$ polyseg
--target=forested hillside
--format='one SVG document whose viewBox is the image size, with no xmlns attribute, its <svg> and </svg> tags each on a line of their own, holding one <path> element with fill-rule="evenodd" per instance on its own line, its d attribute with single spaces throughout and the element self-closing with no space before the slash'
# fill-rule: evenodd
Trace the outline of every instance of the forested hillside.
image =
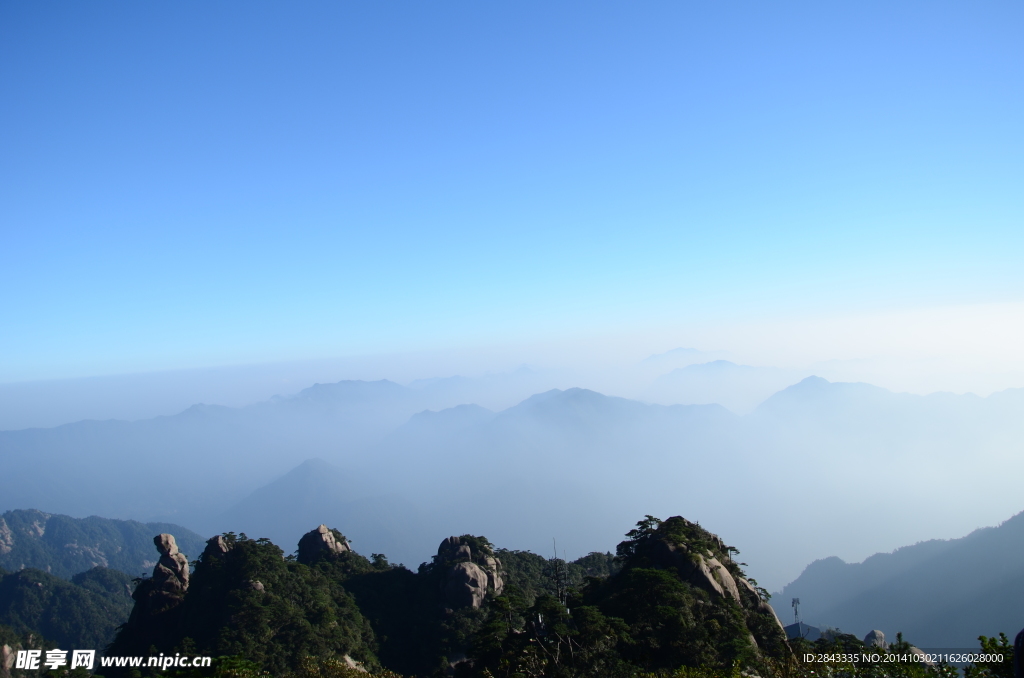
<svg viewBox="0 0 1024 678">
<path fill-rule="evenodd" d="M 75 575 L 70 582 L 35 569 L 26 569 L 13 573 L 8 572 L 0 573 L 0 623 L 21 636 L 33 635 L 37 639 L 45 639 L 65 648 L 102 650 L 113 638 L 118 627 L 126 621 L 133 605 L 131 577 L 119 571 L 98 567 Z"/>
<path fill-rule="evenodd" d="M 151 568 L 155 560 L 152 551 L 152 535 L 163 532 L 174 533 L 185 547 L 196 552 L 204 542 L 200 536 L 180 526 L 167 523 L 140 523 L 136 521 L 108 519 L 95 516 L 79 519 L 63 515 L 54 515 L 35 510 L 12 510 L 0 515 L 0 566 L 9 570 L 33 568 L 64 578 L 97 567 L 110 568 L 136 576 Z"/>
<path fill-rule="evenodd" d="M 676 516 L 663 522 L 648 516 L 617 546 L 617 555 L 595 553 L 569 564 L 522 552 L 495 549 L 485 537 L 469 535 L 444 539 L 431 561 L 414 570 L 392 565 L 379 553 L 368 559 L 353 551 L 343 534 L 323 525 L 303 536 L 293 557 L 267 540 L 229 534 L 210 539 L 191 574 L 173 539 L 164 534 L 154 540 L 161 557 L 153 575 L 136 588 L 134 611 L 109 651 L 116 655 L 192 653 L 239 657 L 278 676 L 303 670 L 304 661 L 333 661 L 378 672 L 389 670 L 410 676 L 577 675 L 628 676 L 689 666 L 728 668 L 786 661 L 791 654 L 782 628 L 764 594 L 732 558 L 738 551 L 696 524 Z"/>
<path fill-rule="evenodd" d="M 800 576 L 777 595 L 780 600 L 801 599 L 801 615 L 809 623 L 823 627 L 836 627 L 861 635 L 876 627 L 891 637 L 899 630 L 928 647 L 972 647 L 980 634 L 993 636 L 1000 632 L 1017 633 L 1024 624 L 1024 512 L 993 528 L 979 529 L 960 539 L 927 541 L 870 557 L 861 563 L 848 564 L 835 557 L 812 562 Z"/>
</svg>

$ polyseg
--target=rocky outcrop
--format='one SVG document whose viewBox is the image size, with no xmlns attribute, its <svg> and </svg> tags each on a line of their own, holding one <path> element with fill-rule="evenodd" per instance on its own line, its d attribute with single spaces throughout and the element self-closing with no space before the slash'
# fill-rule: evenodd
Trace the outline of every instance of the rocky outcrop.
<svg viewBox="0 0 1024 678">
<path fill-rule="evenodd" d="M 359 662 L 355 661 L 352 657 L 347 654 L 342 656 L 342 660 L 348 668 L 349 668 L 362 673 L 369 673 Z"/>
<path fill-rule="evenodd" d="M 322 523 L 315 529 L 303 535 L 298 544 L 298 561 L 305 564 L 311 564 L 323 556 L 334 557 L 340 554 L 350 551 L 350 547 L 346 539 L 342 535 L 340 538 L 335 536 L 335 532 Z"/>
<path fill-rule="evenodd" d="M 467 544 L 461 543 L 461 539 L 455 536 L 451 536 L 442 541 L 438 549 L 438 557 L 448 560 L 470 559 L 472 556 L 472 548 Z"/>
<path fill-rule="evenodd" d="M 2 517 L 0 517 L 0 555 L 4 555 L 12 551 L 14 544 L 14 537 L 13 532 Z"/>
<path fill-rule="evenodd" d="M 484 570 L 487 574 L 488 578 L 488 585 L 495 595 L 501 595 L 504 589 L 504 581 L 501 575 L 501 565 L 499 560 L 495 557 L 488 555 L 484 555 Z"/>
<path fill-rule="evenodd" d="M 885 649 L 887 646 L 884 633 L 879 630 L 872 630 L 862 639 L 866 647 L 876 647 Z"/>
<path fill-rule="evenodd" d="M 447 573 L 445 591 L 445 599 L 448 607 L 455 609 L 468 607 L 479 608 L 486 597 L 488 590 L 488 574 L 475 563 L 466 561 L 454 564 Z"/>
<path fill-rule="evenodd" d="M 758 592 L 755 588 L 746 578 L 738 577 L 737 580 L 739 584 L 742 597 L 744 601 L 744 608 L 753 609 L 771 619 L 778 628 L 783 629 L 785 628 L 777 616 L 773 608 L 767 601 L 763 600 Z"/>
<path fill-rule="evenodd" d="M 173 535 L 164 533 L 154 537 L 153 541 L 160 555 L 159 560 L 155 566 L 151 578 L 143 580 L 138 586 L 132 596 L 136 602 L 128 622 L 129 626 L 137 626 L 144 623 L 143 619 L 161 615 L 177 607 L 182 601 L 189 585 L 189 564 L 187 556 L 179 551 Z"/>
<path fill-rule="evenodd" d="M 743 601 L 736 580 L 726 566 L 710 551 L 699 553 L 685 545 L 662 540 L 653 543 L 652 556 L 660 565 L 674 567 L 683 579 L 715 596 L 731 599 L 742 605 Z"/>
<path fill-rule="evenodd" d="M 179 551 L 173 535 L 164 533 L 154 537 L 154 543 L 161 555 L 160 559 L 154 569 L 153 580 L 159 582 L 164 589 L 182 594 L 187 590 L 189 582 L 189 563 L 187 557 Z"/>
<path fill-rule="evenodd" d="M 368 620 L 362 616 L 355 598 L 346 588 L 354 569 L 345 566 L 354 563 L 363 575 L 373 564 L 347 552 L 347 545 L 336 531 L 328 530 L 326 539 L 316 530 L 312 531 L 322 546 L 316 551 L 335 554 L 343 559 L 335 563 L 320 559 L 312 569 L 285 557 L 283 550 L 268 541 L 229 533 L 207 540 L 184 595 L 168 600 L 167 580 L 156 576 L 140 583 L 130 621 L 119 630 L 108 651 L 108 656 L 171 655 L 189 645 L 196 654 L 220 654 L 226 636 L 230 639 L 232 653 L 263 663 L 262 675 L 284 676 L 307 672 L 301 668 L 306 657 L 315 655 L 309 648 L 330 648 L 328 655 L 339 659 L 344 652 L 376 669 L 378 665 L 372 650 L 377 638 Z M 408 597 L 402 589 L 394 596 L 393 582 L 406 572 L 401 572 L 398 577 L 374 577 L 359 593 L 373 595 L 384 589 L 387 602 L 395 601 L 392 615 L 408 614 L 412 604 L 399 607 Z M 168 540 L 158 540 L 162 558 L 157 570 L 166 566 L 162 559 L 175 553 Z M 129 667 L 109 667 L 109 678 L 131 678 Z"/>
<path fill-rule="evenodd" d="M 212 558 L 217 558 L 228 552 L 231 547 L 222 535 L 218 535 L 208 540 L 202 556 L 205 561 Z"/>
<path fill-rule="evenodd" d="M 0 649 L 0 678 L 10 678 L 11 674 L 11 669 L 13 668 L 16 656 L 14 651 L 10 646 L 5 644 Z"/>
<path fill-rule="evenodd" d="M 715 557 L 709 553 L 705 556 L 697 553 L 699 561 L 699 570 L 703 578 L 709 579 L 711 584 L 717 584 L 722 590 L 722 595 L 732 599 L 738 603 L 742 603 L 736 581 L 728 569 Z"/>
<path fill-rule="evenodd" d="M 479 538 L 451 536 L 441 542 L 434 562 L 442 570 L 442 589 L 445 607 L 453 610 L 469 607 L 478 608 L 482 605 L 488 594 L 500 595 L 504 588 L 500 560 L 493 555 L 485 539 Z"/>
<path fill-rule="evenodd" d="M 765 642 L 772 646 L 778 646 L 785 641 L 785 631 L 773 608 L 762 597 L 755 586 L 743 576 L 742 570 L 730 557 L 735 550 L 725 545 L 719 537 L 705 530 L 697 524 L 677 516 L 662 522 L 648 523 L 636 536 L 636 540 L 619 545 L 631 558 L 635 566 L 675 570 L 681 580 L 708 593 L 712 600 L 738 605 L 742 610 L 751 634 L 752 644 L 756 647 Z"/>
</svg>

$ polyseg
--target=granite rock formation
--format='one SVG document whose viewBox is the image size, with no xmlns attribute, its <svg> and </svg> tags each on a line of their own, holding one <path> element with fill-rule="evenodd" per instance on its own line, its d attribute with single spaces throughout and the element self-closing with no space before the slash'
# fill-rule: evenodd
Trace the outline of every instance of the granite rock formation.
<svg viewBox="0 0 1024 678">
<path fill-rule="evenodd" d="M 445 607 L 453 610 L 467 607 L 478 608 L 482 605 L 488 594 L 500 595 L 504 588 L 500 560 L 494 556 L 486 540 L 465 535 L 461 537 L 451 536 L 440 543 L 435 561 L 442 569 L 443 573 L 442 587 Z"/>
<path fill-rule="evenodd" d="M 885 640 L 885 636 L 883 632 L 879 630 L 871 630 L 863 639 L 865 646 L 870 647 L 886 648 L 887 644 Z"/>
<path fill-rule="evenodd" d="M 15 651 L 10 646 L 5 644 L 0 649 L 0 678 L 10 678 L 11 672 L 15 662 Z"/>
<path fill-rule="evenodd" d="M 305 564 L 311 564 L 326 554 L 329 557 L 335 557 L 340 554 L 351 551 L 348 541 L 338 532 L 329 528 L 322 523 L 315 529 L 303 535 L 298 544 L 298 561 Z"/>
<path fill-rule="evenodd" d="M 160 557 L 153 571 L 152 577 L 141 581 L 132 595 L 136 602 L 128 622 L 128 626 L 137 626 L 144 623 L 144 619 L 163 615 L 180 605 L 189 586 L 189 562 L 187 556 L 180 552 L 173 536 L 169 534 L 163 533 L 156 536 L 153 540 Z"/>
<path fill-rule="evenodd" d="M 165 588 L 182 594 L 187 590 L 189 582 L 189 563 L 187 557 L 179 551 L 173 535 L 164 533 L 154 537 L 154 543 L 161 555 L 160 559 L 154 569 L 153 578 L 163 583 Z"/>
<path fill-rule="evenodd" d="M 202 556 L 204 559 L 215 558 L 227 553 L 231 548 L 229 544 L 222 535 L 217 535 L 208 540 Z"/>
<path fill-rule="evenodd" d="M 640 557 L 658 569 L 674 569 L 682 580 L 705 591 L 714 599 L 730 601 L 742 609 L 752 631 L 756 629 L 755 636 L 764 638 L 768 634 L 775 640 L 785 638 L 783 627 L 774 610 L 752 583 L 745 578 L 739 567 L 731 558 L 735 550 L 725 545 L 718 536 L 706 531 L 697 524 L 677 516 L 660 523 L 658 528 L 632 542 Z"/>
</svg>

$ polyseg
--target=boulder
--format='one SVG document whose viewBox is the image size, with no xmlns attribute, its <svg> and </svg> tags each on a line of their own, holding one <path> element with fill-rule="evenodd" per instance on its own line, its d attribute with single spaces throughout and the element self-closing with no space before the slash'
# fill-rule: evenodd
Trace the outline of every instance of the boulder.
<svg viewBox="0 0 1024 678">
<path fill-rule="evenodd" d="M 489 581 L 488 573 L 473 562 L 461 562 L 454 564 L 447 574 L 445 589 L 445 600 L 447 607 L 454 609 L 469 607 L 478 608 L 482 605 L 487 593 Z"/>
<path fill-rule="evenodd" d="M 203 558 L 206 559 L 219 557 L 227 553 L 230 549 L 230 547 L 222 535 L 218 535 L 207 540 L 207 545 L 203 553 Z"/>
<path fill-rule="evenodd" d="M 182 594 L 187 590 L 189 582 L 189 563 L 187 557 L 179 551 L 173 535 L 163 533 L 154 537 L 154 543 L 161 556 L 153 572 L 153 580 L 163 590 Z"/>
<path fill-rule="evenodd" d="M 368 673 L 366 669 L 358 662 L 353 659 L 350 655 L 346 654 L 342 656 L 342 660 L 348 668 L 349 668 L 362 673 Z"/>
<path fill-rule="evenodd" d="M 180 605 L 189 586 L 189 564 L 187 556 L 179 551 L 173 535 L 164 533 L 156 536 L 153 541 L 160 555 L 151 578 L 142 580 L 132 594 L 136 602 L 127 623 L 130 628 L 146 624 L 144 620 L 159 616 L 166 618 L 166 614 Z"/>
<path fill-rule="evenodd" d="M 862 639 L 866 647 L 876 647 L 885 649 L 887 646 L 884 633 L 879 630 L 872 630 Z"/>
<path fill-rule="evenodd" d="M 490 590 L 496 595 L 500 595 L 504 588 L 500 560 L 493 556 L 489 549 L 475 550 L 468 541 L 456 536 L 450 536 L 440 543 L 435 561 L 436 565 L 442 568 L 444 575 L 441 586 L 446 608 L 454 609 L 469 607 L 479 607 Z"/>
<path fill-rule="evenodd" d="M 493 591 L 494 595 L 499 595 L 503 592 L 504 584 L 503 579 L 500 573 L 501 569 L 501 564 L 499 558 L 488 555 L 484 557 L 485 564 L 484 568 L 488 575 L 488 585 Z"/>
<path fill-rule="evenodd" d="M 5 644 L 0 649 L 0 677 L 5 678 L 10 678 L 12 669 L 14 665 L 16 656 L 14 651 L 10 646 Z"/>
<path fill-rule="evenodd" d="M 13 549 L 14 543 L 14 536 L 13 532 L 2 517 L 0 517 L 0 555 L 4 555 L 8 553 Z"/>
<path fill-rule="evenodd" d="M 305 564 L 310 564 L 326 554 L 330 557 L 335 557 L 342 553 L 350 551 L 350 546 L 344 538 L 338 540 L 330 529 L 326 525 L 322 524 L 315 529 L 305 534 L 298 543 L 298 561 Z"/>
<path fill-rule="evenodd" d="M 456 536 L 450 536 L 441 542 L 438 549 L 438 557 L 446 561 L 451 560 L 471 559 L 473 554 L 470 545 L 462 543 L 460 538 Z"/>
</svg>

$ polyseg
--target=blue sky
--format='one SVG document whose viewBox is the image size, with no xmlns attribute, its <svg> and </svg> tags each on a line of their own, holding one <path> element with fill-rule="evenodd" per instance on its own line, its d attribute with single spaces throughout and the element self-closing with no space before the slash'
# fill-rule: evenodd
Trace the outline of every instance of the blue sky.
<svg viewBox="0 0 1024 678">
<path fill-rule="evenodd" d="M 1024 300 L 1024 41 L 1024 5 L 1017 2 L 644 3 L 568 2 L 43 3 L 3 0 L 0 14 L 0 382 L 520 342 L 756 318 L 812 317 Z"/>
</svg>

